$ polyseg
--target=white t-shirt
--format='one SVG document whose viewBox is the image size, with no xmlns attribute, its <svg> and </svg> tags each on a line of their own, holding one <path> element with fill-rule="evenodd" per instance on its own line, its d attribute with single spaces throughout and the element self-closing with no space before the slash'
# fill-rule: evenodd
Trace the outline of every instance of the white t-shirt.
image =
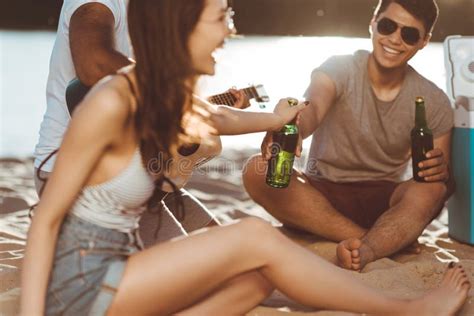
<svg viewBox="0 0 474 316">
<path fill-rule="evenodd" d="M 132 50 L 128 33 L 127 16 L 127 10 L 128 0 L 64 0 L 63 6 L 61 11 L 57 34 L 50 61 L 50 67 L 46 92 L 47 108 L 41 126 L 39 134 L 39 140 L 34 152 L 35 160 L 34 164 L 37 169 L 42 161 L 46 159 L 51 152 L 59 148 L 64 134 L 67 128 L 70 118 L 65 99 L 65 93 L 68 83 L 77 76 L 76 74 L 71 55 L 69 40 L 69 29 L 70 19 L 74 12 L 81 6 L 87 3 L 97 2 L 103 4 L 109 8 L 113 14 L 115 21 L 115 49 L 119 52 L 128 57 L 132 57 Z M 42 167 L 42 171 L 51 172 L 53 168 L 55 157 L 53 157 Z"/>
</svg>

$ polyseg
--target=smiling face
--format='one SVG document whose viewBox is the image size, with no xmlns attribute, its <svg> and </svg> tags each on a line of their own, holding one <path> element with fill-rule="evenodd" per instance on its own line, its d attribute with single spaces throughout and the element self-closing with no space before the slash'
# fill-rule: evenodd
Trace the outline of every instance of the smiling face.
<svg viewBox="0 0 474 316">
<path fill-rule="evenodd" d="M 430 37 L 427 33 L 424 27 L 423 22 L 417 19 L 397 3 L 391 3 L 384 12 L 382 12 L 376 19 L 371 20 L 371 29 L 373 49 L 373 56 L 376 63 L 382 68 L 391 69 L 404 67 L 413 56 L 428 43 Z M 421 36 L 419 41 L 412 46 L 403 41 L 401 31 L 402 26 L 413 27 L 418 29 Z M 384 18 L 387 18 L 397 23 L 399 27 L 392 34 L 386 35 L 380 34 L 377 30 L 377 22 Z"/>
<path fill-rule="evenodd" d="M 196 26 L 189 39 L 188 45 L 193 65 L 197 74 L 202 75 L 202 74 L 211 75 L 215 74 L 215 61 L 213 54 L 218 48 L 222 48 L 227 37 L 235 31 L 232 18 L 232 13 L 228 7 L 227 0 L 206 0 L 206 5 Z"/>
</svg>

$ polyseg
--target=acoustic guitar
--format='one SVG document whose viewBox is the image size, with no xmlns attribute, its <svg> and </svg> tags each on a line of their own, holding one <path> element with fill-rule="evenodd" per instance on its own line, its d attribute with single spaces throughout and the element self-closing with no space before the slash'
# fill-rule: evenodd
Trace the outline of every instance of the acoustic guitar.
<svg viewBox="0 0 474 316">
<path fill-rule="evenodd" d="M 74 110 L 90 89 L 90 87 L 85 85 L 77 78 L 75 78 L 69 83 L 65 94 L 67 107 L 70 114 L 72 114 Z M 269 98 L 265 90 L 263 85 L 253 85 L 243 89 L 241 89 L 248 98 L 250 100 L 255 99 L 255 101 L 264 107 L 263 103 L 269 102 Z M 214 104 L 219 105 L 235 106 L 237 99 L 229 92 L 219 94 L 208 97 L 208 101 Z M 201 144 L 194 143 L 196 144 L 189 144 L 183 145 L 178 149 L 178 153 L 183 156 L 188 156 L 196 152 Z"/>
</svg>

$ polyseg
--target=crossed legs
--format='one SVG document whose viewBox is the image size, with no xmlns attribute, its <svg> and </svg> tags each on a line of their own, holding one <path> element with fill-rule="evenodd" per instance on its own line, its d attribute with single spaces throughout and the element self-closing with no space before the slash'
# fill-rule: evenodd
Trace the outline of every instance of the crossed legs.
<svg viewBox="0 0 474 316">
<path fill-rule="evenodd" d="M 390 199 L 388 210 L 380 216 L 371 228 L 367 229 L 359 225 L 336 210 L 323 194 L 311 185 L 305 175 L 295 170 L 288 188 L 284 190 L 271 188 L 265 184 L 264 167 L 266 163 L 259 155 L 250 158 L 244 169 L 243 178 L 244 186 L 251 197 L 269 212 L 286 225 L 297 227 L 334 241 L 339 242 L 337 254 L 340 265 L 347 269 L 360 270 L 368 263 L 379 258 L 390 255 L 415 242 L 424 229 L 438 212 L 442 205 L 446 191 L 445 185 L 440 183 L 417 183 L 413 181 L 405 182 L 397 186 Z"/>
<path fill-rule="evenodd" d="M 446 186 L 442 183 L 420 183 L 410 180 L 399 185 L 393 194 L 390 201 L 390 208 L 378 218 L 374 225 L 361 239 L 355 238 L 350 238 L 341 242 L 338 246 L 337 253 L 340 263 L 344 268 L 356 270 L 360 270 L 368 263 L 379 258 L 388 256 L 406 247 L 418 239 L 425 228 L 439 212 L 443 205 L 446 192 Z"/>
<path fill-rule="evenodd" d="M 338 212 L 324 196 L 324 195 L 313 187 L 305 175 L 298 171 L 294 170 L 289 186 L 285 189 L 275 189 L 265 184 L 265 172 L 267 163 L 259 154 L 249 159 L 244 168 L 243 175 L 243 183 L 245 188 L 252 199 L 263 207 L 285 225 L 292 227 L 299 228 L 337 242 L 345 240 L 349 238 L 361 238 L 365 235 L 366 230 Z"/>
</svg>

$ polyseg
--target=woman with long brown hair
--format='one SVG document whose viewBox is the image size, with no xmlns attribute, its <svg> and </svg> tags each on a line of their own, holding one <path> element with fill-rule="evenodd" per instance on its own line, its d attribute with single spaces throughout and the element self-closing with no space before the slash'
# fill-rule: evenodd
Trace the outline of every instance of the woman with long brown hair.
<svg viewBox="0 0 474 316">
<path fill-rule="evenodd" d="M 135 233 L 140 215 L 156 188 L 166 182 L 172 185 L 179 166 L 173 159 L 180 145 L 198 141 L 207 153 L 220 149 L 215 134 L 236 134 L 278 129 L 297 115 L 305 105 L 290 106 L 287 99 L 279 101 L 273 113 L 253 113 L 222 107 L 213 107 L 195 94 L 195 84 L 199 75 L 214 73 L 213 51 L 222 46 L 233 30 L 230 11 L 225 0 L 130 0 L 129 11 L 130 34 L 136 57 L 136 65 L 124 69 L 117 75 L 105 79 L 95 86 L 75 113 L 60 150 L 55 166 L 32 221 L 23 268 L 21 311 L 23 315 L 62 314 L 102 314 L 115 315 L 168 314 L 176 313 L 209 315 L 242 314 L 259 304 L 275 287 L 297 301 L 313 307 L 379 314 L 451 314 L 462 305 L 470 285 L 462 267 L 449 267 L 440 287 L 418 300 L 409 301 L 389 298 L 365 286 L 351 277 L 349 273 L 334 266 L 294 243 L 264 221 L 254 218 L 245 219 L 235 224 L 207 229 L 140 251 Z"/>
</svg>

